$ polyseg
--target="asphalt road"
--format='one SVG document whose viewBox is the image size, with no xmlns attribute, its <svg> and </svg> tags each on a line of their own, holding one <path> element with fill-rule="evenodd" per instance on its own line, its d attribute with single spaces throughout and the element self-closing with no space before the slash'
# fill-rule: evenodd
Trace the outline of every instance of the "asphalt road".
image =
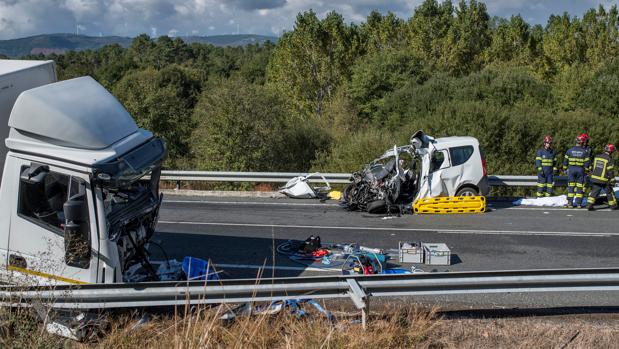
<svg viewBox="0 0 619 349">
<path fill-rule="evenodd" d="M 167 196 L 162 207 L 156 238 L 165 248 L 169 257 L 179 259 L 187 255 L 203 258 L 209 258 L 224 269 L 227 277 L 255 277 L 259 271 L 257 267 L 266 266 L 260 272 L 265 276 L 314 275 L 325 271 L 310 270 L 274 252 L 277 245 L 290 239 L 302 240 L 311 234 L 319 234 L 324 242 L 355 242 L 366 246 L 397 250 L 398 241 L 445 242 L 452 251 L 451 266 L 416 265 L 426 271 L 494 270 L 598 267 L 619 267 L 619 211 L 600 210 L 593 212 L 578 209 L 513 207 L 508 203 L 490 202 L 491 211 L 483 214 L 451 215 L 407 215 L 392 217 L 347 211 L 333 202 L 321 203 L 315 200 L 215 198 L 200 198 Z M 416 301 L 471 306 L 549 307 L 616 306 L 617 293 L 596 293 L 505 295 L 421 297 Z"/>
</svg>

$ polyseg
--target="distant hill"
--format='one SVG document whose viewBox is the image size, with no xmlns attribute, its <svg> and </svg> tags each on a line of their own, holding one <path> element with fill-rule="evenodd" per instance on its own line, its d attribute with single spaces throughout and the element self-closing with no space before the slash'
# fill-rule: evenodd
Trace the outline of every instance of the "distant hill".
<svg viewBox="0 0 619 349">
<path fill-rule="evenodd" d="M 96 49 L 106 45 L 116 43 L 124 47 L 129 47 L 133 38 L 114 36 L 94 37 L 81 35 L 67 34 L 44 34 L 35 36 L 23 38 L 7 40 L 0 40 L 0 53 L 12 57 L 17 57 L 29 54 L 39 54 L 62 53 L 73 50 L 77 51 L 91 49 Z M 217 46 L 242 46 L 250 44 L 263 43 L 267 41 L 277 42 L 277 38 L 269 36 L 245 34 L 237 35 L 197 36 L 180 37 L 185 41 L 189 43 L 197 42 L 211 44 Z"/>
</svg>

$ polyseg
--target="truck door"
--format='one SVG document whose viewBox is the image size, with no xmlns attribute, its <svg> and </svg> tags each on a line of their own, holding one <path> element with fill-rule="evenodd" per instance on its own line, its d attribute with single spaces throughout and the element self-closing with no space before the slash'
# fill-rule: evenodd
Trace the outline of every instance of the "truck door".
<svg viewBox="0 0 619 349">
<path fill-rule="evenodd" d="M 82 224 L 82 229 L 87 235 L 87 251 L 80 263 L 65 260 L 67 247 L 64 231 L 70 231 L 68 235 L 75 236 L 75 224 L 70 224 L 72 230 L 66 230 L 65 210 L 62 209 L 70 198 L 83 198 L 85 217 L 95 217 L 92 192 L 86 184 L 89 176 L 62 168 L 21 160 L 19 166 L 11 167 L 19 170 L 19 182 L 16 187 L 17 195 L 11 196 L 17 198 L 16 209 L 12 210 L 9 243 L 8 268 L 18 280 L 43 284 L 70 283 L 85 283 L 96 280 L 97 259 L 91 257 L 93 236 L 92 232 L 96 232 L 96 220 L 88 218 Z"/>
</svg>

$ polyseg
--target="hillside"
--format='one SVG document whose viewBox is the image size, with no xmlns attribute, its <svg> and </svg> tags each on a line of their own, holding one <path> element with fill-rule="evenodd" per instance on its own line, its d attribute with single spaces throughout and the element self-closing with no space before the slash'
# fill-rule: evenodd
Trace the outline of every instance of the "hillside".
<svg viewBox="0 0 619 349">
<path fill-rule="evenodd" d="M 29 54 L 39 54 L 62 53 L 73 50 L 78 51 L 90 49 L 96 49 L 109 44 L 118 44 L 124 47 L 129 47 L 133 38 L 114 36 L 94 37 L 81 35 L 67 34 L 45 34 L 30 37 L 7 40 L 0 40 L 0 54 L 12 57 L 17 57 Z M 269 41 L 275 42 L 278 38 L 274 37 L 259 35 L 242 34 L 238 35 L 196 36 L 182 37 L 182 39 L 189 43 L 196 42 L 210 44 L 217 46 L 241 46 Z"/>
</svg>

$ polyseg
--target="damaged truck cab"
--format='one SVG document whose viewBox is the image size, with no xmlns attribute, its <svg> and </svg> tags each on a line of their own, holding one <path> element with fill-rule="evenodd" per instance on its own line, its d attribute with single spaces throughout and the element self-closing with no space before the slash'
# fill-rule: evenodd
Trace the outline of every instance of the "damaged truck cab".
<svg viewBox="0 0 619 349">
<path fill-rule="evenodd" d="M 148 131 L 139 128 L 126 110 L 107 90 L 89 76 L 75 79 L 50 83 L 23 91 L 15 101 L 8 119 L 9 133 L 6 142 L 6 154 L 0 190 L 0 276 L 3 282 L 51 284 L 58 283 L 103 283 L 122 282 L 124 271 L 147 258 L 144 248 L 154 232 L 161 202 L 158 185 L 162 162 L 166 152 L 164 142 Z"/>
</svg>

